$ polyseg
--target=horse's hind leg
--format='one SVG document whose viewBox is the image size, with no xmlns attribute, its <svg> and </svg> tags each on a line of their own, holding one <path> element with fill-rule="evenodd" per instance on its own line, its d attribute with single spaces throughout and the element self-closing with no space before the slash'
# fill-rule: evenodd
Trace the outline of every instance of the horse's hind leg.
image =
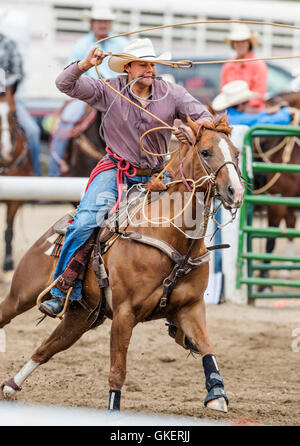
<svg viewBox="0 0 300 446">
<path fill-rule="evenodd" d="M 120 409 L 121 390 L 126 377 L 126 367 L 127 353 L 132 333 L 133 328 L 135 324 L 135 318 L 130 308 L 127 304 L 123 304 L 118 309 L 114 310 L 114 314 L 112 323 L 111 332 L 110 352 L 111 360 L 109 379 L 109 387 L 110 385 L 108 411 L 119 411 Z"/>
<path fill-rule="evenodd" d="M 287 210 L 285 217 L 286 225 L 287 228 L 295 229 L 296 227 L 297 217 L 296 219 L 295 209 L 291 207 L 288 207 Z M 286 251 L 285 251 L 287 256 L 290 257 L 294 256 L 294 240 L 290 237 L 288 240 Z"/>
<path fill-rule="evenodd" d="M 6 298 L 1 302 L 0 307 L 0 329 L 7 325 L 13 319 L 17 316 L 32 308 L 36 303 L 36 295 L 30 296 L 26 296 L 26 294 L 20 295 L 16 295 L 10 291 Z"/>
<path fill-rule="evenodd" d="M 268 226 L 279 227 L 281 220 L 285 218 L 287 210 L 286 206 L 282 205 L 272 205 L 268 207 Z M 272 254 L 275 248 L 276 238 L 272 237 L 268 237 L 266 240 L 266 247 L 265 249 L 267 254 Z M 272 292 L 272 286 L 260 285 L 258 288 L 258 292 Z M 269 269 L 265 269 L 260 271 L 260 278 L 269 278 Z M 270 264 L 270 260 L 265 260 L 264 262 L 265 266 Z"/>
<path fill-rule="evenodd" d="M 13 230 L 13 225 L 15 216 L 17 211 L 21 204 L 21 201 L 8 201 L 7 204 L 6 228 L 5 233 L 5 253 L 3 267 L 4 272 L 10 271 L 14 269 L 14 265 L 12 248 Z"/>
<path fill-rule="evenodd" d="M 36 255 L 35 250 L 31 250 L 22 258 L 14 274 L 9 292 L 7 296 L 0 304 L 0 328 L 2 328 L 17 316 L 32 308 L 36 305 L 37 296 L 46 288 L 49 278 L 54 267 L 53 257 Z M 38 273 L 33 275 L 33 271 Z"/>
<path fill-rule="evenodd" d="M 41 345 L 34 353 L 31 358 L 17 374 L 12 378 L 6 381 L 2 385 L 2 391 L 5 398 L 10 398 L 14 396 L 18 390 L 21 390 L 21 386 L 24 382 L 33 372 L 38 366 L 47 362 L 51 357 L 57 353 L 67 349 L 77 341 L 82 335 L 86 331 L 90 328 L 92 321 L 88 319 L 90 312 L 86 310 L 78 304 L 72 306 L 66 314 L 63 320 L 54 331 Z"/>
<path fill-rule="evenodd" d="M 206 330 L 205 305 L 204 301 L 202 300 L 193 305 L 181 308 L 172 320 L 185 332 L 183 333 L 196 345 L 202 357 L 202 361 L 206 380 L 206 388 L 208 393 L 203 404 L 208 408 L 220 411 L 227 412 L 228 399 L 224 390 L 224 384 L 219 371 L 213 351 L 213 347 Z"/>
</svg>

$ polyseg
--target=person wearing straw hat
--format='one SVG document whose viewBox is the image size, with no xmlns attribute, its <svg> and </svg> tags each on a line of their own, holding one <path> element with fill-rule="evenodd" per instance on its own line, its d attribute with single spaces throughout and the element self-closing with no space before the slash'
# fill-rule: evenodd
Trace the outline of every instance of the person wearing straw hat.
<svg viewBox="0 0 300 446">
<path fill-rule="evenodd" d="M 265 62 L 261 60 L 254 61 L 242 62 L 228 62 L 223 65 L 221 73 L 220 88 L 232 81 L 237 80 L 242 80 L 246 81 L 250 90 L 259 94 L 259 96 L 251 98 L 248 105 L 253 108 L 253 111 L 262 111 L 265 107 L 265 96 L 267 89 L 267 66 Z M 255 58 L 253 50 L 258 44 L 258 34 L 252 33 L 246 24 L 234 24 L 229 35 L 224 40 L 229 43 L 236 54 L 234 59 L 250 59 Z"/>
<path fill-rule="evenodd" d="M 48 176 L 59 176 L 61 172 L 66 173 L 68 166 L 63 160 L 69 140 L 68 136 L 75 124 L 84 114 L 86 107 L 85 102 L 75 99 L 68 103 L 63 109 L 59 126 L 53 135 L 51 143 L 52 147 L 51 157 L 48 168 Z M 88 21 L 90 25 L 90 31 L 79 39 L 75 44 L 71 51 L 67 64 L 84 59 L 87 54 L 97 41 L 114 35 L 111 31 L 112 26 L 116 16 L 110 8 L 104 7 L 100 7 L 95 4 L 91 10 L 84 11 L 83 16 L 83 20 Z M 105 52 L 121 53 L 128 43 L 127 37 L 120 37 L 104 41 L 98 46 Z M 99 72 L 105 79 L 114 77 L 117 75 L 108 65 L 106 59 L 99 68 Z M 94 66 L 84 74 L 97 79 L 99 78 Z"/>
<path fill-rule="evenodd" d="M 157 56 L 150 38 L 132 40 L 122 54 L 110 56 L 108 60 L 109 67 L 120 75 L 106 81 L 107 85 L 103 82 L 83 74 L 96 64 L 100 65 L 107 55 L 96 45 L 84 59 L 67 67 L 56 79 L 57 88 L 67 95 L 81 99 L 107 116 L 103 123 L 103 131 L 107 146 L 108 154 L 95 170 L 100 173 L 96 175 L 92 174 L 85 194 L 78 208 L 73 222 L 67 229 L 65 240 L 52 281 L 58 279 L 56 286 L 50 290 L 53 298 L 42 303 L 40 307 L 41 311 L 53 317 L 62 310 L 67 290 L 64 286 L 63 274 L 73 254 L 89 239 L 95 228 L 102 226 L 106 215 L 120 198 L 120 177 L 124 186 L 130 187 L 135 184 L 144 184 L 151 180 L 153 174 L 163 171 L 165 157 L 152 156 L 140 149 L 140 138 L 146 131 L 159 126 L 154 115 L 172 127 L 176 118 L 186 123 L 187 114 L 197 122 L 209 121 L 213 118 L 206 108 L 182 87 L 171 82 L 156 79 L 156 63 L 171 58 L 170 52 Z M 171 137 L 171 130 L 161 129 L 148 134 L 143 143 L 146 150 L 157 155 L 167 153 Z M 187 142 L 189 138 L 193 138 L 192 130 L 184 124 L 184 132 L 174 128 L 173 132 L 181 142 Z M 77 278 L 70 295 L 71 299 L 81 299 L 82 282 Z M 120 92 L 127 98 L 142 108 L 137 108 L 116 93 L 110 87 Z M 153 116 L 143 112 L 143 108 L 149 111 Z M 126 173 L 121 169 L 122 165 L 126 167 Z"/>
<path fill-rule="evenodd" d="M 243 125 L 252 126 L 256 124 L 271 124 L 286 125 L 290 123 L 291 117 L 288 107 L 281 108 L 277 104 L 275 107 L 255 113 L 247 112 L 249 103 L 254 98 L 259 97 L 259 94 L 250 90 L 246 81 L 240 80 L 236 80 L 224 85 L 220 94 L 215 97 L 212 103 L 212 107 L 215 112 L 226 112 L 230 125 Z"/>
</svg>

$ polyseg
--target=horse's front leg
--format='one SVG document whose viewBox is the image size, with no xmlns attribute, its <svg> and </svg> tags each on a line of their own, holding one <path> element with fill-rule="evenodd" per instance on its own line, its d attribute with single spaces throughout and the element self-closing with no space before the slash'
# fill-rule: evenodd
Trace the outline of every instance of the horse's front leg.
<svg viewBox="0 0 300 446">
<path fill-rule="evenodd" d="M 206 319 L 205 304 L 203 300 L 201 300 L 190 306 L 183 307 L 176 315 L 174 318 L 176 325 L 181 327 L 185 334 L 197 347 L 202 356 L 202 360 L 206 382 L 206 388 L 208 392 L 203 404 L 210 409 L 227 412 L 228 399 L 224 390 L 224 386 L 213 350 L 212 344 L 208 336 L 206 328 Z"/>
<path fill-rule="evenodd" d="M 120 411 L 121 390 L 126 377 L 126 367 L 127 353 L 132 333 L 133 328 L 135 325 L 135 318 L 131 308 L 128 304 L 123 304 L 114 311 L 111 329 L 110 348 L 110 355 L 111 361 L 110 365 L 109 384 L 110 385 L 108 411 Z"/>
</svg>

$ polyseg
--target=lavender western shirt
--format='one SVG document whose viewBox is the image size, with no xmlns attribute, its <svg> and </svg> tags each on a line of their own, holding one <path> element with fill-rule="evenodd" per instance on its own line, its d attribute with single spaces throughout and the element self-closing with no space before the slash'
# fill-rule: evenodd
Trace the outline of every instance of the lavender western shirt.
<svg viewBox="0 0 300 446">
<path fill-rule="evenodd" d="M 134 166 L 140 168 L 152 168 L 164 161 L 166 157 L 151 156 L 142 151 L 139 144 L 140 138 L 145 131 L 155 127 L 162 126 L 158 121 L 122 98 L 118 96 L 103 124 L 103 131 L 106 143 L 111 150 Z M 105 113 L 117 94 L 104 84 L 101 80 L 86 76 L 81 76 L 83 73 L 75 62 L 67 67 L 56 79 L 57 88 L 67 95 L 84 101 L 94 108 Z M 181 86 L 168 82 L 169 91 L 167 97 L 161 101 L 151 102 L 146 106 L 147 110 L 172 126 L 175 118 L 180 119 L 185 122 L 187 114 L 194 120 L 211 121 L 211 115 L 203 105 L 193 97 Z M 171 139 L 171 130 L 157 130 L 147 135 L 143 140 L 144 148 L 153 153 L 166 153 Z M 166 95 L 166 84 L 158 79 L 153 81 L 151 99 L 158 99 Z M 128 82 L 128 75 L 123 75 L 105 81 L 120 92 Z M 128 87 L 123 91 L 124 95 L 140 106 L 139 101 L 133 98 Z"/>
</svg>

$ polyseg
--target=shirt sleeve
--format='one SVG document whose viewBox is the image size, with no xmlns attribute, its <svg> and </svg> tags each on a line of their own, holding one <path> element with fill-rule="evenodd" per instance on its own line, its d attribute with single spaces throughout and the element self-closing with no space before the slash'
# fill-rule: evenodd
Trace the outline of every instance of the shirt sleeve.
<svg viewBox="0 0 300 446">
<path fill-rule="evenodd" d="M 243 113 L 241 112 L 237 114 L 236 113 L 232 114 L 231 115 L 229 110 L 227 115 L 229 119 L 230 125 L 244 125 L 251 126 L 259 123 L 259 117 L 260 113 Z"/>
<path fill-rule="evenodd" d="M 283 107 L 285 108 L 282 108 L 276 113 L 271 114 L 267 113 L 261 113 L 261 117 L 259 123 L 266 124 L 285 125 L 289 124 L 291 120 L 291 116 L 288 107 Z"/>
<path fill-rule="evenodd" d="M 107 94 L 105 85 L 99 80 L 97 80 L 89 76 L 82 76 L 83 72 L 78 67 L 77 62 L 74 62 L 63 70 L 56 79 L 56 85 L 59 90 L 72 98 L 76 98 L 86 102 L 88 104 L 100 111 L 105 111 L 107 102 Z"/>
<path fill-rule="evenodd" d="M 282 125 L 286 125 L 290 123 L 291 117 L 288 107 L 285 107 L 281 109 L 276 113 L 270 114 L 266 112 L 254 113 L 240 113 L 232 115 L 229 114 L 229 120 L 231 125 L 245 125 L 252 126 L 258 124 L 267 124 Z"/>
<path fill-rule="evenodd" d="M 206 107 L 197 100 L 183 87 L 178 85 L 174 85 L 175 109 L 175 118 L 181 119 L 185 124 L 188 116 L 194 120 L 201 121 L 211 121 L 212 117 Z"/>
</svg>

